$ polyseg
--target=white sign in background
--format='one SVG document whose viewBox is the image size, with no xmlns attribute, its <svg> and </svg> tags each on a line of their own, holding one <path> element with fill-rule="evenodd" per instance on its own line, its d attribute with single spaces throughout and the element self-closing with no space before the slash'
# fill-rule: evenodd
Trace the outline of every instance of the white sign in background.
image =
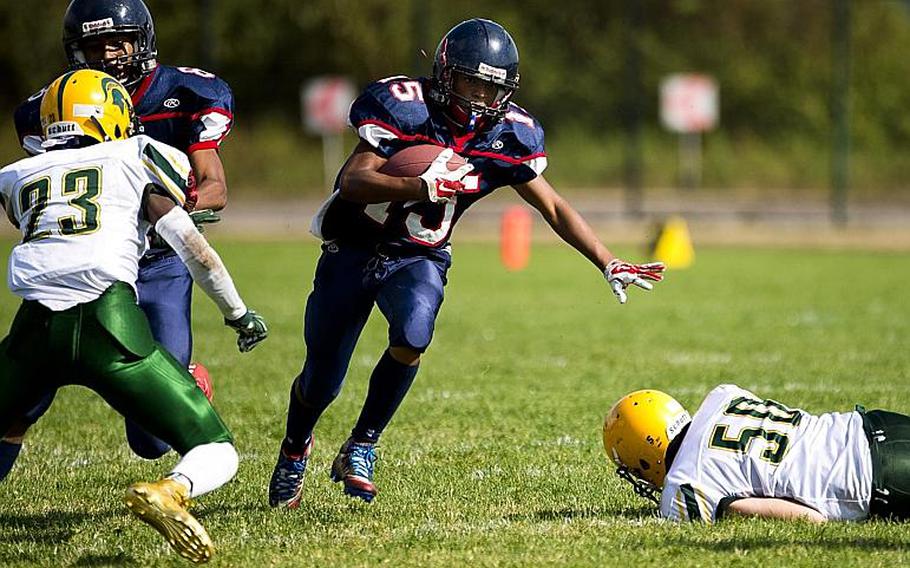
<svg viewBox="0 0 910 568">
<path fill-rule="evenodd" d="M 354 87 L 350 80 L 345 77 L 333 76 L 316 77 L 305 83 L 301 91 L 301 99 L 303 110 L 305 128 L 309 132 L 322 135 L 337 134 L 345 131 L 349 109 L 355 97 Z"/>
<path fill-rule="evenodd" d="M 301 87 L 301 104 L 305 131 L 322 136 L 323 147 L 323 169 L 325 186 L 331 191 L 332 180 L 343 162 L 343 133 L 347 127 L 349 109 L 356 96 L 354 85 L 348 78 L 339 76 L 322 76 L 310 80 Z"/>
<path fill-rule="evenodd" d="M 667 76 L 660 84 L 660 114 L 663 125 L 669 130 L 680 133 L 704 132 L 712 129 L 717 125 L 719 114 L 719 99 L 717 83 L 710 75 L 693 74 L 675 74 Z"/>
</svg>

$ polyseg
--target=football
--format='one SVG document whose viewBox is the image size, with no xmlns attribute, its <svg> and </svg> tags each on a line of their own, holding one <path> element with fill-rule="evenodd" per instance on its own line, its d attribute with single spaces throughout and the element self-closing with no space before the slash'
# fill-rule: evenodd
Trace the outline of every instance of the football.
<svg viewBox="0 0 910 568">
<path fill-rule="evenodd" d="M 408 147 L 392 155 L 384 165 L 379 169 L 379 173 L 399 177 L 416 177 L 425 172 L 433 161 L 445 148 L 441 146 L 429 144 L 423 144 Z M 458 154 L 454 153 L 447 163 L 449 170 L 454 170 L 466 164 L 466 160 Z"/>
<path fill-rule="evenodd" d="M 213 397 L 213 391 L 212 382 L 207 368 L 203 364 L 196 362 L 191 362 L 188 367 L 188 370 L 196 382 L 196 383 L 199 388 L 205 395 L 207 399 L 211 402 Z"/>
</svg>

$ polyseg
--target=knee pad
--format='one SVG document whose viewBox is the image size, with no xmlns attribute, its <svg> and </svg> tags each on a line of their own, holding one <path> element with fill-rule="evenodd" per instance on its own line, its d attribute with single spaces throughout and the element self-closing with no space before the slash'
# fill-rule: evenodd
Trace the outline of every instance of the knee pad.
<svg viewBox="0 0 910 568">
<path fill-rule="evenodd" d="M 430 344 L 434 333 L 436 312 L 428 310 L 416 309 L 404 322 L 392 324 L 389 329 L 389 345 L 399 347 L 405 347 L 422 354 L 426 351 Z"/>
</svg>

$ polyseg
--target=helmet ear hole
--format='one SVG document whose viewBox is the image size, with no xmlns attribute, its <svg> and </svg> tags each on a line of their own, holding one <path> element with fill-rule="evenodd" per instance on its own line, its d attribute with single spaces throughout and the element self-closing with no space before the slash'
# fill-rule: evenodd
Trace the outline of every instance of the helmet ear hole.
<svg viewBox="0 0 910 568">
<path fill-rule="evenodd" d="M 639 462 L 640 467 L 645 471 L 649 470 L 651 467 L 649 462 L 643 459 L 640 459 Z"/>
</svg>

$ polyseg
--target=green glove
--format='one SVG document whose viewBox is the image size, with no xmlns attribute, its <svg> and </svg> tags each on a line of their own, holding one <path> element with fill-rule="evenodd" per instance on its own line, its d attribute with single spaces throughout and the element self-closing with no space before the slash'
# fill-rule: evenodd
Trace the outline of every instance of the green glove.
<svg viewBox="0 0 910 568">
<path fill-rule="evenodd" d="M 240 352 L 247 352 L 266 339 L 268 335 L 268 328 L 264 318 L 252 310 L 248 310 L 244 315 L 235 320 L 224 319 L 225 324 L 235 330 L 238 334 L 237 346 Z"/>
<path fill-rule="evenodd" d="M 216 223 L 221 221 L 221 217 L 212 209 L 203 209 L 188 213 L 190 217 L 197 229 L 200 233 L 204 232 L 204 224 Z"/>
</svg>

